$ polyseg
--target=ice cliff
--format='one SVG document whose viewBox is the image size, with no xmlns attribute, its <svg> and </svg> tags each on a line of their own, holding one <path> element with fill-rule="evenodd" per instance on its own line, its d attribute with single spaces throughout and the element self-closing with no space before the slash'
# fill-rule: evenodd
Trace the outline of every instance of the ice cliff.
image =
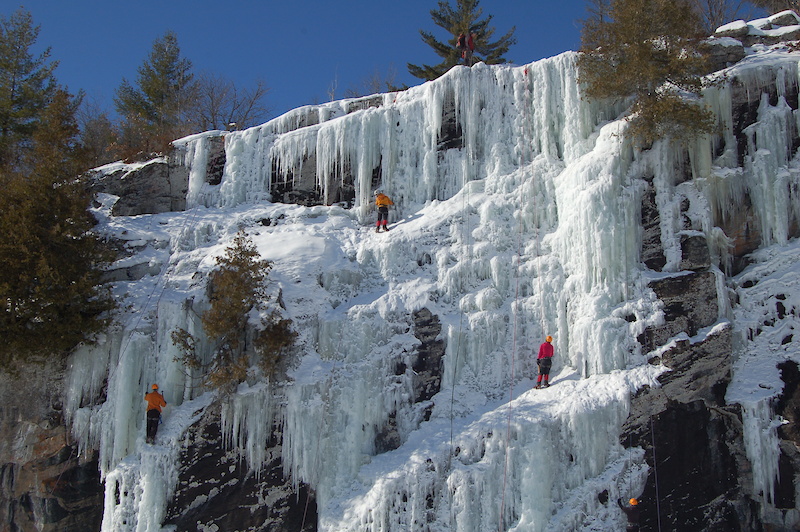
<svg viewBox="0 0 800 532">
<path fill-rule="evenodd" d="M 630 443 L 622 432 L 637 390 L 659 388 L 676 343 L 699 345 L 724 335 L 728 354 L 745 366 L 757 343 L 754 326 L 736 305 L 758 306 L 758 292 L 739 292 L 734 275 L 759 275 L 746 269 L 736 245 L 773 250 L 754 262 L 792 256 L 771 270 L 784 271 L 796 262 L 800 193 L 795 145 L 798 138 L 798 53 L 766 46 L 743 58 L 704 98 L 718 118 L 721 133 L 684 147 L 663 143 L 635 146 L 625 138 L 624 102 L 597 102 L 581 98 L 573 52 L 523 66 L 456 67 L 439 79 L 405 91 L 302 108 L 245 131 L 207 133 L 176 141 L 171 163 L 186 171 L 185 210 L 123 216 L 111 214 L 119 196 L 100 193 L 97 211 L 103 231 L 124 241 L 129 254 L 108 273 L 124 312 L 98 345 L 83 347 L 72 357 L 66 378 L 64 413 L 81 453 L 99 450 L 99 468 L 105 487 L 102 530 L 181 530 L 169 502 L 175 495 L 191 428 L 217 404 L 222 447 L 240 457 L 250 478 L 259 479 L 276 458 L 290 489 L 313 493 L 316 512 L 304 514 L 296 528 L 332 531 L 463 530 L 615 530 L 624 524 L 615 500 L 641 495 L 654 472 L 648 449 Z M 273 267 L 270 285 L 299 334 L 297 346 L 285 357 L 279 378 L 262 379 L 257 372 L 232 397 L 218 397 L 204 387 L 202 375 L 178 362 L 170 333 L 180 328 L 202 336 L 198 316 L 208 305 L 205 281 L 218 256 L 242 226 Z M 763 505 L 762 516 L 786 522 L 798 517 L 796 510 L 779 512 L 774 505 L 779 449 L 773 405 L 781 391 L 776 368 L 766 391 L 746 373 L 734 374 L 731 401 L 742 406 L 746 454 L 755 472 L 745 494 Z M 707 306 L 687 320 L 674 320 L 661 288 L 676 280 L 702 279 Z M 422 343 L 415 316 L 425 310 L 440 326 L 432 335 L 444 349 L 429 369 L 435 384 L 420 394 Z M 144 394 L 152 382 L 160 383 L 169 405 L 155 446 L 144 444 Z M 556 355 L 551 389 L 532 390 L 536 348 L 547 334 L 553 335 Z M 389 234 L 373 232 L 372 192 L 379 188 L 394 200 Z M 282 195 L 300 189 L 313 192 L 316 205 L 284 204 Z M 186 512 L 204 507 L 226 488 L 216 487 L 188 501 Z M 767 348 L 776 360 L 800 360 L 790 342 Z M 211 176 L 213 145 L 223 142 L 224 166 Z M 783 289 L 785 308 L 796 309 L 800 292 Z M 646 260 L 648 235 L 658 242 L 652 262 Z M 783 329 L 797 327 L 797 316 L 785 310 Z M 686 250 L 699 242 L 702 258 L 693 263 Z M 212 530 L 213 521 L 198 517 L 196 530 Z M 751 229 L 747 235 L 733 233 L 733 227 Z M 270 530 L 267 516 L 256 529 Z"/>
</svg>

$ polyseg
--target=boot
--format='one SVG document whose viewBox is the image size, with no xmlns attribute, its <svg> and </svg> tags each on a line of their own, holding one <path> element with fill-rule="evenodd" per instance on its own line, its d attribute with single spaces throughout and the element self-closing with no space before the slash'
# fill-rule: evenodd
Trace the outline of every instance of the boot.
<svg viewBox="0 0 800 532">
<path fill-rule="evenodd" d="M 387 225 L 384 225 L 383 228 L 384 231 L 389 231 L 389 229 Z"/>
<path fill-rule="evenodd" d="M 544 388 L 546 388 L 550 386 L 548 381 L 545 381 L 543 385 Z"/>
<path fill-rule="evenodd" d="M 381 228 L 380 226 L 376 226 L 375 232 L 378 233 L 382 231 L 380 230 Z"/>
</svg>

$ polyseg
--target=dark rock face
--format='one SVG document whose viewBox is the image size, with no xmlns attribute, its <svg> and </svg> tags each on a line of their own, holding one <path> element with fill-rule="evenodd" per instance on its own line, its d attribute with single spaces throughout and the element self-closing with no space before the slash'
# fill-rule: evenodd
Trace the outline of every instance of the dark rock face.
<svg viewBox="0 0 800 532">
<path fill-rule="evenodd" d="M 347 109 L 347 114 L 357 111 L 372 108 L 377 108 L 383 105 L 383 95 L 376 95 L 358 99 L 348 102 Z"/>
<path fill-rule="evenodd" d="M 341 203 L 351 207 L 355 198 L 355 176 L 350 165 L 346 162 L 337 167 L 332 174 L 324 176 L 326 196 L 319 185 L 317 173 L 317 157 L 315 153 L 311 153 L 305 158 L 299 171 L 294 172 L 290 171 L 282 172 L 273 164 L 272 174 L 271 193 L 275 201 L 297 204 L 306 206 L 323 205 L 329 205 Z M 375 176 L 380 174 L 380 163 L 377 168 L 373 170 L 373 181 L 376 181 Z"/>
<path fill-rule="evenodd" d="M 642 199 L 641 217 L 642 233 L 642 249 L 641 260 L 647 267 L 655 271 L 660 271 L 666 263 L 666 259 L 661 241 L 660 216 L 655 200 L 655 191 L 651 184 L 648 183 L 648 187 Z"/>
<path fill-rule="evenodd" d="M 445 96 L 443 103 L 441 128 L 439 133 L 438 150 L 443 151 L 460 148 L 464 145 L 462 125 L 457 121 L 456 110 L 455 94 L 449 91 Z"/>
<path fill-rule="evenodd" d="M 208 139 L 209 145 L 209 152 L 206 173 L 206 182 L 211 185 L 217 185 L 221 183 L 224 171 L 226 161 L 225 142 L 225 137 L 212 137 Z"/>
<path fill-rule="evenodd" d="M 715 273 L 710 272 L 700 272 L 684 274 L 655 281 L 650 284 L 658 297 L 664 304 L 665 325 L 655 328 L 649 328 L 638 338 L 645 350 L 649 351 L 664 344 L 672 337 L 682 332 L 686 332 L 690 336 L 694 336 L 701 328 L 709 326 L 717 321 L 718 313 L 718 305 Z"/>
<path fill-rule="evenodd" d="M 0 374 L 0 472 L 0 531 L 85 532 L 100 530 L 103 510 L 103 492 L 96 453 L 79 457 L 76 445 L 72 445 L 62 417 L 61 393 L 63 369 L 58 363 L 46 367 L 33 365 L 20 368 L 18 375 Z"/>
<path fill-rule="evenodd" d="M 279 434 L 269 444 L 270 461 L 259 474 L 249 473 L 246 462 L 234 451 L 226 450 L 220 430 L 219 406 L 207 409 L 201 420 L 188 431 L 185 446 L 181 454 L 181 469 L 175 494 L 168 507 L 164 526 L 174 525 L 179 531 L 200 532 L 208 530 L 277 532 L 284 531 L 312 532 L 317 530 L 316 504 L 305 484 L 298 491 L 294 490 L 290 481 L 284 478 L 280 453 Z"/>
<path fill-rule="evenodd" d="M 441 331 L 441 325 L 437 316 L 433 315 L 426 307 L 413 314 L 415 327 L 414 332 L 415 336 L 421 343 L 417 350 L 417 357 L 413 367 L 415 374 L 414 388 L 416 393 L 415 402 L 420 402 L 429 400 L 441 390 L 442 358 L 445 352 L 445 342 L 437 338 Z"/>
<path fill-rule="evenodd" d="M 741 42 L 737 45 L 733 43 L 715 40 L 709 43 L 711 63 L 713 70 L 719 70 L 735 64 L 744 58 L 746 54 L 744 46 Z M 727 35 L 735 38 L 735 35 Z M 745 36 L 747 30 L 745 28 Z"/>
<path fill-rule="evenodd" d="M 271 193 L 274 199 L 281 202 L 299 204 L 309 206 L 321 204 L 321 194 L 317 186 L 316 173 L 317 158 L 314 152 L 305 158 L 299 172 L 289 172 L 281 173 L 275 164 L 272 171 L 272 184 Z"/>
<path fill-rule="evenodd" d="M 412 365 L 414 394 L 413 403 L 421 405 L 423 409 L 421 419 L 428 420 L 434 405 L 429 400 L 441 390 L 442 364 L 442 358 L 445 352 L 445 344 L 443 340 L 437 338 L 441 331 L 441 325 L 437 316 L 433 315 L 427 307 L 413 313 L 414 335 L 421 343 L 417 350 L 415 360 Z M 397 429 L 396 413 L 392 413 L 383 428 L 376 436 L 375 446 L 378 453 L 386 452 L 397 448 L 403 443 Z M 406 372 L 407 368 L 403 366 L 396 369 L 396 375 L 402 375 Z"/>
<path fill-rule="evenodd" d="M 731 333 L 729 328 L 723 328 L 700 343 L 681 342 L 662 355 L 661 362 L 672 370 L 660 377 L 661 388 L 656 389 L 644 388 L 632 400 L 630 415 L 623 427 L 622 445 L 642 447 L 651 470 L 640 502 L 642 531 L 669 530 L 690 532 L 700 530 L 724 532 L 761 530 L 758 506 L 745 489 L 752 481 L 743 445 L 741 415 L 738 406 L 725 405 L 724 398 L 730 378 Z"/>
<path fill-rule="evenodd" d="M 795 361 L 787 361 L 778 365 L 784 385 L 784 389 L 775 406 L 775 414 L 788 422 L 778 427 L 780 453 L 779 460 L 779 476 L 776 482 L 774 506 L 783 510 L 796 508 L 795 496 L 796 492 L 796 476 L 795 472 L 800 471 L 800 369 Z"/>
<path fill-rule="evenodd" d="M 155 160 L 134 171 L 122 170 L 103 176 L 95 181 L 94 190 L 118 196 L 119 200 L 115 203 L 112 209 L 112 214 L 118 216 L 128 216 L 176 211 L 180 211 L 185 209 L 188 186 L 188 170 L 182 166 L 178 166 L 162 160 Z"/>
<path fill-rule="evenodd" d="M 696 271 L 707 270 L 711 265 L 711 260 L 707 242 L 705 236 L 699 235 L 681 235 L 681 244 L 682 258 L 679 266 L 680 270 L 689 270 Z"/>
</svg>

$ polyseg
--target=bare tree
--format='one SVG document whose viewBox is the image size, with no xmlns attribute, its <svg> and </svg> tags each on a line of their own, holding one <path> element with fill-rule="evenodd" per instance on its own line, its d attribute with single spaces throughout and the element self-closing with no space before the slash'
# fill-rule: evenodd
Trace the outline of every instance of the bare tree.
<svg viewBox="0 0 800 532">
<path fill-rule="evenodd" d="M 238 87 L 231 81 L 221 76 L 208 73 L 204 73 L 199 76 L 197 83 L 197 99 L 191 117 L 197 128 L 204 131 L 234 127 L 238 129 L 246 128 L 266 121 L 270 112 L 269 108 L 265 105 L 264 100 L 269 91 L 263 81 L 257 80 L 254 87 L 244 88 Z"/>
<path fill-rule="evenodd" d="M 349 98 L 353 98 L 367 95 L 393 91 L 400 89 L 394 84 L 396 78 L 397 72 L 394 66 L 390 64 L 384 77 L 376 67 L 371 74 L 364 78 L 359 85 L 349 87 L 346 91 L 345 96 Z"/>
<path fill-rule="evenodd" d="M 76 118 L 80 131 L 80 140 L 86 151 L 90 164 L 95 167 L 111 162 L 117 158 L 114 151 L 117 141 L 117 128 L 108 115 L 94 99 L 84 98 L 76 113 Z"/>
<path fill-rule="evenodd" d="M 751 3 L 758 7 L 763 8 L 772 14 L 785 10 L 790 9 L 800 13 L 800 0 L 751 0 Z"/>
<path fill-rule="evenodd" d="M 338 71 L 334 77 L 329 86 L 327 93 L 328 97 L 331 102 L 335 101 L 336 97 L 336 93 L 338 86 Z"/>
<path fill-rule="evenodd" d="M 586 10 L 589 15 L 589 19 L 595 20 L 599 22 L 607 22 L 609 18 L 611 0 L 588 0 Z"/>
<path fill-rule="evenodd" d="M 711 35 L 718 27 L 738 19 L 743 18 L 749 19 L 753 17 L 753 8 L 750 2 L 743 0 L 691 0 L 691 4 L 694 9 L 700 16 L 703 28 Z"/>
</svg>

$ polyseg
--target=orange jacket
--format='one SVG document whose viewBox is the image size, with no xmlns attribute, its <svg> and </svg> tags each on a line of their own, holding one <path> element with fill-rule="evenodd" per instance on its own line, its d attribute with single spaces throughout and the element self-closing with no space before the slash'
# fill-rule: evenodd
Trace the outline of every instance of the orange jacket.
<svg viewBox="0 0 800 532">
<path fill-rule="evenodd" d="M 375 203 L 377 207 L 388 207 L 389 205 L 393 205 L 393 203 L 389 197 L 382 193 L 381 193 L 377 195 Z"/>
<path fill-rule="evenodd" d="M 156 410 L 161 412 L 163 407 L 168 406 L 162 394 L 156 391 L 152 391 L 144 396 L 145 401 L 148 403 L 147 410 Z"/>
</svg>

